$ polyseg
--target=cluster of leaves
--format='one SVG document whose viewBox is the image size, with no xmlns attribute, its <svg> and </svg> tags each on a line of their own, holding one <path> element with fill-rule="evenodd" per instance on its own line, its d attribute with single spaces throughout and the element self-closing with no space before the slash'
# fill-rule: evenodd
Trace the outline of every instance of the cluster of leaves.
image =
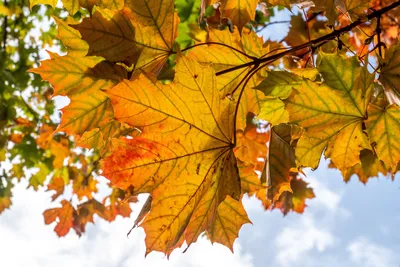
<svg viewBox="0 0 400 267">
<path fill-rule="evenodd" d="M 66 179 L 81 181 L 74 192 L 83 203 L 73 206 L 70 201 L 62 200 L 62 207 L 44 211 L 46 224 L 59 219 L 55 231 L 63 236 L 72 228 L 81 234 L 86 223 L 93 220 L 93 213 L 107 219 L 107 205 L 92 198 L 96 188 L 93 172 L 103 175 L 114 189 L 109 199 L 129 207 L 129 200 L 135 201 L 138 194 L 147 193 L 149 197 L 135 222 L 146 231 L 146 252 L 159 251 L 169 254 L 185 242 L 189 247 L 204 231 L 212 242 L 224 244 L 231 249 L 242 225 L 250 222 L 241 201 L 245 193 L 261 200 L 265 209 L 279 209 L 285 214 L 291 211 L 303 213 L 306 199 L 314 198 L 314 193 L 303 180 L 302 169 L 306 167 L 317 168 L 322 154 L 331 159 L 331 167 L 340 170 L 346 182 L 355 173 L 363 183 L 380 173 L 395 176 L 400 158 L 400 148 L 396 141 L 400 134 L 399 25 L 400 1 L 318 1 L 247 1 L 227 0 L 219 1 L 141 0 L 91 1 L 63 0 L 70 17 L 53 16 L 59 28 L 57 36 L 66 48 L 67 54 L 62 56 L 50 52 L 50 60 L 42 61 L 40 67 L 31 69 L 54 87 L 54 95 L 68 96 L 70 103 L 62 112 L 61 124 L 54 131 L 60 136 L 53 141 L 52 130 L 47 131 L 50 144 L 37 141 L 47 138 L 43 134 L 35 141 L 42 150 L 75 140 L 78 146 L 93 150 L 86 154 L 92 167 L 88 168 L 81 154 L 57 156 L 59 149 L 53 149 L 52 165 L 61 171 L 53 176 L 51 189 L 63 188 Z M 301 8 L 299 15 L 292 15 L 289 34 L 280 42 L 265 41 L 256 34 L 257 29 L 268 27 L 268 15 L 274 6 Z M 31 1 L 31 6 L 38 4 L 56 5 L 54 1 Z M 130 215 L 122 208 L 117 208 L 121 215 Z M 86 185 L 83 193 L 77 193 Z M 71 160 L 59 162 L 66 157 Z"/>
<path fill-rule="evenodd" d="M 62 215 L 56 228 L 60 236 L 66 234 L 72 226 L 79 235 L 84 232 L 86 223 L 93 221 L 93 214 L 97 214 L 102 218 L 112 222 L 118 214 L 127 217 L 131 212 L 129 201 L 137 201 L 134 197 L 124 202 L 125 196 L 124 192 L 116 188 L 109 190 L 110 194 L 103 194 L 95 199 L 93 194 L 97 192 L 97 176 L 100 157 L 97 151 L 88 153 L 87 149 L 74 149 L 75 144 L 72 138 L 63 133 L 54 133 L 57 127 L 59 119 L 55 111 L 54 103 L 50 98 L 54 91 L 47 83 L 43 83 L 41 77 L 27 72 L 30 69 L 38 65 L 40 58 L 39 52 L 42 48 L 59 44 L 56 38 L 57 31 L 55 23 L 47 24 L 53 15 L 59 17 L 66 16 L 65 11 L 59 8 L 42 7 L 36 6 L 31 13 L 28 2 L 17 0 L 0 3 L 0 24 L 2 40 L 0 54 L 0 112 L 0 214 L 12 205 L 12 189 L 15 183 L 26 180 L 29 188 L 36 190 L 43 186 L 49 191 L 54 191 L 51 200 L 62 203 Z M 46 224 L 56 219 L 55 212 L 51 212 L 52 216 L 46 211 Z M 39 23 L 48 25 L 47 29 L 40 29 L 34 26 Z M 69 202 L 76 204 L 76 210 Z M 76 14 L 77 20 L 82 15 Z"/>
</svg>

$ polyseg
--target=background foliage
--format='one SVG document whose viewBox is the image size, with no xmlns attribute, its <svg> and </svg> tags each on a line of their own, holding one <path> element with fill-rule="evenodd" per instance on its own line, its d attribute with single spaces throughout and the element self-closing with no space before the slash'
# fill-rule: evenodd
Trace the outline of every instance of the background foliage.
<svg viewBox="0 0 400 267">
<path fill-rule="evenodd" d="M 283 213 L 304 211 L 306 199 L 315 197 L 312 190 L 303 180 L 302 167 L 317 168 L 322 154 L 331 159 L 331 168 L 339 168 L 346 182 L 356 173 L 363 184 L 380 173 L 392 178 L 398 169 L 400 151 L 396 141 L 400 133 L 399 120 L 399 15 L 398 1 L 323 1 L 319 2 L 259 1 L 118 1 L 67 1 L 56 7 L 55 1 L 4 1 L 0 7 L 2 38 L 1 65 L 0 144 L 0 159 L 2 163 L 0 182 L 0 213 L 11 205 L 13 184 L 25 178 L 35 190 L 42 186 L 54 191 L 53 200 L 62 206 L 44 211 L 45 224 L 56 222 L 55 232 L 60 236 L 66 235 L 72 227 L 79 236 L 95 215 L 112 222 L 117 215 L 130 216 L 129 202 L 135 202 L 138 194 L 151 193 L 134 225 L 141 223 L 146 232 L 147 253 L 156 250 L 169 254 L 185 241 L 189 246 L 205 231 L 211 241 L 221 243 L 231 248 L 242 225 L 250 222 L 241 203 L 243 194 L 253 195 L 261 200 L 265 209 L 280 209 Z M 265 40 L 255 34 L 269 26 L 276 7 L 301 11 L 291 17 L 289 34 L 280 42 Z M 50 99 L 54 95 L 68 96 L 70 104 L 62 110 L 61 123 Z M 39 49 L 53 45 L 61 47 L 61 55 L 49 52 L 51 59 L 39 62 Z M 100 173 L 109 179 L 109 194 L 97 194 Z M 37 22 L 43 22 L 47 27 L 38 34 Z"/>
</svg>

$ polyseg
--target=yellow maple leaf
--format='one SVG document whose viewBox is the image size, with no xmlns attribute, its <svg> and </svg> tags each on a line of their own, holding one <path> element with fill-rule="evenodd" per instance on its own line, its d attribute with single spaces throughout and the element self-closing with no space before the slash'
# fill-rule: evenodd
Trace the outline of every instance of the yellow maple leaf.
<svg viewBox="0 0 400 267">
<path fill-rule="evenodd" d="M 388 171 L 386 168 L 384 163 L 380 160 L 377 157 L 371 150 L 365 149 L 360 152 L 360 159 L 361 163 L 356 164 L 348 170 L 345 177 L 343 177 L 345 182 L 348 182 L 353 174 L 357 175 L 362 183 L 366 184 L 370 178 L 374 177 L 378 177 L 378 174 L 381 173 L 384 175 L 388 175 Z"/>
<path fill-rule="evenodd" d="M 125 15 L 130 18 L 135 28 L 135 41 L 142 50 L 135 67 L 138 68 L 143 69 L 149 72 L 158 73 L 165 63 L 169 55 L 173 54 L 174 44 L 175 40 L 178 34 L 178 25 L 180 21 L 177 12 L 175 12 L 173 0 L 128 0 L 126 4 L 127 9 Z"/>
<path fill-rule="evenodd" d="M 398 141 L 398 137 L 400 133 L 400 107 L 394 104 L 383 108 L 370 104 L 368 108 L 368 119 L 366 122 L 366 129 L 378 158 L 383 161 L 392 172 L 395 172 L 397 164 L 400 160 L 400 147 Z"/>
<path fill-rule="evenodd" d="M 382 66 L 379 79 L 385 87 L 386 94 L 391 96 L 390 100 L 395 103 L 400 104 L 400 62 L 400 47 L 398 44 L 389 48 L 385 53 L 385 58 L 381 61 Z"/>
<path fill-rule="evenodd" d="M 210 1 L 210 5 L 215 3 L 220 2 L 221 4 L 220 8 L 223 16 L 229 18 L 234 25 L 241 29 L 249 22 L 255 18 L 256 10 L 259 0 L 246 0 L 242 1 L 238 0 L 228 0 L 216 1 Z"/>
<path fill-rule="evenodd" d="M 78 30 L 75 29 L 69 26 L 66 21 L 61 20 L 54 16 L 53 18 L 56 22 L 58 27 L 58 31 L 57 36 L 68 50 L 68 55 L 75 58 L 78 57 L 83 57 L 87 55 L 89 47 L 88 43 L 86 41 L 82 40 L 82 37 Z"/>
<path fill-rule="evenodd" d="M 96 5 L 101 8 L 105 9 L 116 10 L 120 10 L 124 8 L 124 0 L 79 0 L 80 6 L 86 8 L 91 12 L 92 12 L 93 7 Z"/>
<path fill-rule="evenodd" d="M 146 231 L 147 252 L 155 250 L 170 254 L 171 250 L 183 242 L 186 228 L 190 228 L 194 235 L 186 241 L 195 241 L 197 234 L 206 230 L 207 223 L 197 223 L 193 216 L 197 215 L 211 218 L 227 195 L 239 201 L 241 194 L 239 177 L 237 172 L 236 161 L 233 151 L 233 132 L 234 108 L 237 103 L 228 99 L 221 99 L 216 85 L 214 68 L 201 66 L 193 60 L 179 55 L 177 62 L 175 81 L 169 85 L 158 83 L 152 75 L 143 74 L 133 81 L 125 80 L 110 90 L 105 91 L 111 99 L 117 120 L 142 128 L 142 136 L 131 139 L 114 140 L 115 150 L 104 162 L 104 175 L 111 180 L 112 184 L 123 189 L 133 188 L 134 194 L 151 193 L 153 198 L 151 211 L 146 217 L 141 225 Z M 214 200 L 202 205 L 206 198 Z"/>
<path fill-rule="evenodd" d="M 260 57 L 268 53 L 269 49 L 263 46 L 263 40 L 253 32 L 244 29 L 241 37 L 236 27 L 233 33 L 228 30 L 221 31 L 213 29 L 209 29 L 209 36 L 207 42 L 212 43 L 208 46 L 203 45 L 194 47 L 188 54 L 189 57 L 204 65 L 212 64 L 217 73 L 252 61 L 254 57 Z M 249 111 L 257 115 L 260 110 L 264 96 L 260 91 L 252 89 L 261 82 L 261 76 L 255 74 L 249 80 L 242 94 L 237 117 L 237 129 L 245 129 L 246 125 L 246 118 Z M 243 83 L 240 83 L 252 69 L 251 65 L 250 67 L 240 69 L 218 76 L 216 80 L 217 84 L 217 88 L 221 91 L 222 97 L 226 97 L 233 100 L 238 100 L 240 94 L 242 90 Z"/>
<path fill-rule="evenodd" d="M 70 97 L 71 103 L 66 107 L 62 109 L 63 114 L 61 122 L 56 131 L 71 134 L 81 135 L 85 132 L 102 126 L 109 122 L 114 116 L 111 102 L 105 94 L 95 87 L 91 87 L 83 92 L 71 95 Z"/>
<path fill-rule="evenodd" d="M 304 128 L 304 132 L 298 142 L 296 149 L 296 159 L 299 166 L 317 167 L 323 150 L 328 146 L 326 156 L 331 157 L 336 166 L 345 175 L 347 168 L 351 167 L 360 162 L 359 153 L 364 148 L 370 148 L 366 134 L 362 131 L 362 122 L 367 118 L 367 107 L 373 87 L 371 82 L 364 86 L 365 91 L 361 90 L 358 80 L 362 72 L 356 57 L 349 58 L 333 54 L 327 54 L 321 53 L 318 68 L 324 79 L 324 83 L 320 84 L 306 80 L 286 101 L 286 107 L 290 116 L 290 121 Z"/>
<path fill-rule="evenodd" d="M 207 233 L 210 238 L 211 242 L 217 242 L 226 245 L 233 253 L 233 245 L 235 240 L 238 236 L 239 231 L 242 226 L 247 223 L 251 223 L 243 206 L 241 202 L 234 199 L 229 196 L 227 196 L 223 202 L 219 205 L 218 210 L 214 219 Z"/>
<path fill-rule="evenodd" d="M 88 55 L 93 56 L 100 56 L 112 62 L 120 62 L 125 61 L 131 63 L 135 62 L 139 52 L 136 46 L 135 35 L 137 30 L 132 24 L 130 19 L 126 17 L 124 11 L 112 11 L 110 10 L 97 8 L 92 16 L 84 19 L 81 23 L 71 26 L 80 32 L 82 37 L 89 45 Z"/>
</svg>

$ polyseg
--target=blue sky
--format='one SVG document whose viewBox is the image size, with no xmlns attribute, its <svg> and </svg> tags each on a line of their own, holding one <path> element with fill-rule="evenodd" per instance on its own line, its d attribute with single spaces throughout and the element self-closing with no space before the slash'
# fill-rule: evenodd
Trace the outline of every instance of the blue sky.
<svg viewBox="0 0 400 267">
<path fill-rule="evenodd" d="M 259 267 L 272 266 L 276 267 L 295 266 L 309 267 L 320 266 L 398 267 L 400 263 L 400 233 L 398 229 L 400 222 L 400 183 L 398 177 L 394 182 L 385 177 L 373 179 L 365 186 L 354 177 L 348 184 L 343 183 L 339 172 L 327 168 L 326 162 L 322 162 L 320 168 L 314 172 L 308 172 L 306 180 L 313 186 L 317 197 L 309 202 L 303 215 L 289 214 L 285 217 L 278 211 L 264 212 L 258 199 L 245 199 L 245 206 L 254 225 L 247 224 L 243 227 L 234 247 L 235 253 L 218 244 L 213 245 L 204 238 L 195 244 L 185 253 L 180 250 L 175 251 L 168 260 L 160 253 L 152 253 L 145 258 L 144 231 L 140 228 L 134 230 L 130 236 L 126 235 L 146 197 L 141 197 L 139 203 L 131 205 L 134 211 L 130 219 L 119 218 L 111 223 L 96 219 L 96 225 L 88 225 L 86 234 L 79 238 L 71 231 L 65 238 L 58 238 L 53 231 L 54 224 L 45 226 L 41 212 L 52 205 L 49 192 L 27 190 L 24 182 L 14 188 L 14 203 L 11 209 L 4 212 L 0 217 L 0 246 L 2 266 L 19 267 L 43 267 L 64 266 L 101 267 L 116 266 L 120 267 L 137 266 L 216 266 Z"/>
<path fill-rule="evenodd" d="M 28 183 L 22 182 L 14 188 L 13 206 L 0 216 L 0 258 L 1 266 L 14 267 L 52 267 L 56 266 L 93 267 L 169 266 L 184 267 L 220 266 L 239 267 L 264 267 L 268 266 L 281 267 L 290 266 L 313 267 L 347 266 L 356 267 L 400 267 L 400 181 L 398 175 L 394 181 L 385 177 L 370 180 L 365 186 L 355 177 L 346 185 L 342 180 L 341 175 L 338 171 L 327 168 L 327 162 L 322 161 L 318 170 L 313 172 L 308 171 L 306 180 L 314 189 L 316 198 L 307 202 L 308 206 L 303 215 L 289 214 L 285 217 L 278 211 L 265 212 L 257 199 L 245 199 L 244 203 L 253 225 L 248 224 L 243 227 L 234 247 L 235 253 L 218 244 L 213 245 L 203 237 L 185 253 L 180 250 L 175 251 L 168 260 L 160 253 L 152 253 L 145 258 L 144 232 L 141 228 L 135 229 L 127 239 L 126 235 L 146 198 L 141 196 L 139 204 L 132 204 L 133 213 L 130 219 L 117 218 L 112 224 L 96 218 L 95 225 L 88 225 L 86 234 L 79 238 L 71 231 L 65 238 L 58 238 L 53 231 L 55 224 L 45 226 L 42 211 L 55 205 L 51 201 L 51 193 L 40 190 L 36 193 L 31 189 L 26 189 Z M 279 24 L 268 27 L 264 32 L 263 36 L 278 39 L 287 31 L 287 24 Z M 290 14 L 281 11 L 275 20 L 287 20 Z"/>
</svg>

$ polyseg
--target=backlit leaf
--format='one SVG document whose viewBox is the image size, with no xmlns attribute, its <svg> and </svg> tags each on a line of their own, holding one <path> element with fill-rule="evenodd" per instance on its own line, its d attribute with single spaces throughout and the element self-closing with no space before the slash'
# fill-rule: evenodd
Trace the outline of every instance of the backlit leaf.
<svg viewBox="0 0 400 267">
<path fill-rule="evenodd" d="M 285 109 L 285 104 L 280 99 L 276 98 L 270 98 L 272 99 L 267 99 L 264 101 L 257 119 L 265 120 L 269 122 L 269 123 L 273 125 L 277 125 L 281 123 L 285 123 L 289 121 L 289 115 Z"/>
<path fill-rule="evenodd" d="M 384 84 L 386 90 L 394 94 L 397 102 L 395 103 L 399 104 L 400 94 L 400 45 L 394 45 L 386 51 L 384 60 L 382 62 L 382 67 L 379 80 Z"/>
<path fill-rule="evenodd" d="M 390 170 L 394 171 L 400 159 L 400 145 L 397 138 L 400 133 L 400 107 L 394 104 L 387 107 L 383 108 L 370 104 L 368 108 L 368 119 L 366 122 L 367 131 L 375 151 L 379 159 L 383 161 Z"/>
<path fill-rule="evenodd" d="M 337 167 L 345 174 L 347 168 L 351 167 L 360 162 L 358 156 L 360 151 L 364 148 L 368 148 L 370 145 L 365 143 L 365 137 L 360 126 L 366 117 L 366 110 L 370 97 L 372 89 L 372 84 L 370 84 L 366 93 L 359 89 L 357 80 L 359 79 L 361 71 L 358 60 L 355 57 L 349 58 L 332 54 L 321 54 L 318 68 L 324 79 L 324 83 L 320 84 L 306 80 L 303 83 L 301 87 L 288 98 L 286 108 L 290 115 L 290 121 L 299 125 L 305 130 L 297 144 L 296 151 L 296 158 L 298 166 L 308 166 L 313 168 L 317 168 L 322 152 L 328 144 L 333 148 L 327 151 L 327 156 L 330 156 Z M 335 135 L 339 134 L 339 138 Z"/>
<path fill-rule="evenodd" d="M 58 132 L 64 132 L 70 134 L 75 134 L 82 135 L 83 133 L 104 125 L 113 118 L 113 112 L 111 102 L 105 94 L 95 87 L 91 87 L 83 92 L 70 96 L 71 103 L 62 110 L 63 114 L 61 123 L 57 129 Z"/>
<path fill-rule="evenodd" d="M 49 191 L 53 190 L 56 191 L 52 196 L 52 198 L 53 202 L 56 198 L 62 194 L 63 194 L 65 185 L 64 180 L 63 178 L 59 176 L 54 176 L 48 185 L 47 188 L 49 188 L 45 191 Z"/>
<path fill-rule="evenodd" d="M 286 191 L 281 195 L 279 200 L 275 203 L 275 207 L 281 210 L 285 216 L 289 211 L 293 211 L 297 213 L 303 213 L 305 208 L 307 205 L 305 203 L 306 199 L 311 199 L 315 197 L 313 190 L 307 186 L 308 184 L 301 179 L 297 178 L 293 178 L 290 183 L 290 187 L 293 189 L 293 193 Z"/>
<path fill-rule="evenodd" d="M 30 9 L 32 10 L 32 7 L 39 4 L 44 4 L 52 6 L 52 7 L 56 7 L 57 1 L 58 0 L 31 0 L 29 1 L 30 5 Z"/>
<path fill-rule="evenodd" d="M 78 63 L 76 57 L 64 56 L 63 57 L 53 53 L 49 53 L 51 58 L 48 60 L 42 61 L 40 67 L 30 71 L 41 75 L 42 79 L 48 81 L 54 86 L 54 95 L 66 95 L 72 91 L 83 92 L 86 88 L 95 87 L 102 88 L 105 84 L 101 73 L 93 72 L 90 70 L 105 59 L 98 57 L 88 57 L 80 58 Z"/>
<path fill-rule="evenodd" d="M 220 43 L 227 46 L 211 44 L 207 46 L 198 46 L 191 50 L 188 56 L 194 59 L 201 64 L 208 65 L 211 63 L 216 72 L 222 71 L 252 61 L 252 59 L 244 55 L 244 53 L 249 53 L 260 57 L 268 52 L 269 48 L 264 48 L 262 38 L 256 36 L 254 32 L 249 32 L 245 30 L 241 38 L 236 28 L 232 34 L 227 30 L 222 31 L 210 29 L 208 41 Z M 264 97 L 262 93 L 253 89 L 256 85 L 260 83 L 261 79 L 259 75 L 255 74 L 250 79 L 242 95 L 237 117 L 237 129 L 244 129 L 246 125 L 246 118 L 249 111 L 257 115 L 261 107 L 261 101 Z M 218 76 L 216 80 L 217 84 L 217 88 L 221 91 L 222 97 L 226 97 L 230 99 L 237 100 L 241 91 L 243 84 L 240 80 L 244 79 L 251 69 L 250 67 L 237 70 Z"/>
<path fill-rule="evenodd" d="M 173 0 L 127 0 L 126 6 L 130 7 L 132 11 L 130 17 L 135 28 L 135 40 L 138 46 L 144 49 L 143 50 L 138 60 L 136 67 L 148 70 L 154 73 L 158 73 L 173 50 L 178 28 L 179 20 L 178 14 L 175 12 Z"/>
<path fill-rule="evenodd" d="M 91 11 L 95 4 L 101 8 L 113 10 L 119 10 L 123 9 L 124 5 L 124 0 L 79 0 L 80 5 L 90 10 Z"/>
<path fill-rule="evenodd" d="M 292 88 L 295 88 L 301 85 L 302 79 L 296 75 L 286 71 L 271 71 L 267 73 L 266 78 L 255 88 L 263 92 L 267 96 L 274 97 L 278 97 L 282 99 L 289 97 L 292 92 Z"/>
<path fill-rule="evenodd" d="M 247 223 L 251 223 L 243 206 L 241 202 L 232 198 L 227 196 L 223 202 L 219 205 L 217 213 L 211 226 L 207 233 L 211 241 L 212 242 L 216 242 L 224 245 L 228 247 L 233 253 L 233 245 L 235 240 L 238 236 L 240 228 Z"/>
<path fill-rule="evenodd" d="M 376 155 L 375 156 L 371 150 L 366 149 L 361 151 L 360 156 L 361 163 L 359 163 L 352 167 L 348 170 L 345 177 L 343 177 L 345 182 L 348 182 L 353 174 L 357 175 L 362 183 L 366 184 L 370 178 L 377 177 L 381 173 L 386 176 L 388 172 L 383 162 L 378 159 Z"/>
<path fill-rule="evenodd" d="M 246 24 L 255 18 L 256 10 L 259 0 L 243 0 L 245 1 L 237 0 L 222 0 L 220 9 L 221 9 L 223 17 L 229 18 L 234 25 L 236 25 L 241 30 L 244 26 Z M 212 4 L 218 1 L 212 1 L 211 4 Z"/>
<path fill-rule="evenodd" d="M 149 192 L 153 198 L 151 211 L 141 225 L 146 231 L 147 252 L 154 250 L 170 253 L 170 250 L 181 243 L 181 239 L 190 221 L 195 210 L 199 208 L 199 201 L 210 192 L 218 194 L 217 205 L 229 195 L 236 199 L 240 198 L 240 181 L 236 167 L 236 160 L 232 150 L 233 129 L 231 127 L 235 102 L 227 99 L 221 100 L 215 82 L 214 68 L 201 66 L 193 60 L 180 56 L 177 63 L 175 80 L 170 86 L 159 83 L 149 76 L 141 75 L 138 79 L 122 82 L 107 93 L 111 99 L 117 120 L 142 128 L 142 135 L 129 140 L 122 140 L 114 143 L 116 148 L 111 156 L 104 161 L 104 175 L 111 180 L 112 184 L 124 189 L 132 188 L 135 194 Z"/>
<path fill-rule="evenodd" d="M 125 17 L 123 11 L 116 12 L 107 10 L 97 9 L 91 17 L 85 19 L 79 24 L 71 26 L 79 31 L 82 36 L 82 39 L 86 41 L 89 45 L 89 49 L 88 56 L 99 56 L 103 57 L 107 60 L 115 62 L 121 61 L 134 62 L 135 60 L 135 56 L 138 52 L 136 48 L 135 35 L 136 28 L 134 28 L 129 18 Z"/>
<path fill-rule="evenodd" d="M 72 57 L 82 57 L 86 56 L 88 52 L 89 46 L 82 38 L 81 34 L 75 29 L 71 27 L 64 21 L 55 17 L 54 18 L 58 26 L 58 32 L 57 36 L 68 50 L 68 55 Z"/>
<path fill-rule="evenodd" d="M 71 14 L 69 15 L 74 15 L 79 9 L 80 8 L 79 4 L 79 0 L 62 0 L 64 6 L 68 11 Z"/>
<path fill-rule="evenodd" d="M 271 140 L 269 144 L 269 149 L 266 163 L 261 180 L 266 181 L 266 185 L 268 186 L 266 197 L 274 203 L 280 196 L 283 192 L 287 191 L 292 192 L 290 184 L 292 177 L 297 176 L 295 161 L 294 148 L 290 145 L 291 137 L 291 126 L 284 124 L 272 127 L 271 134 Z"/>
<path fill-rule="evenodd" d="M 62 207 L 49 209 L 45 211 L 43 213 L 45 221 L 45 224 L 49 224 L 55 221 L 57 222 L 55 228 L 56 229 L 54 229 L 58 236 L 65 236 L 73 226 L 73 215 L 75 211 L 74 207 L 67 201 L 62 199 L 61 203 Z"/>
</svg>

